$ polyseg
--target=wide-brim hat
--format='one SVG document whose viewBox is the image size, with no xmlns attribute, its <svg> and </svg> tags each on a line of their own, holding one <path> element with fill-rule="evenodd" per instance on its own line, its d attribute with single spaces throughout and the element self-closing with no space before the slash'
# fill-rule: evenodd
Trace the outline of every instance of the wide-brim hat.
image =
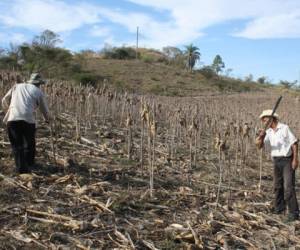
<svg viewBox="0 0 300 250">
<path fill-rule="evenodd" d="M 264 110 L 260 115 L 259 118 L 262 119 L 264 117 L 276 117 L 274 118 L 279 119 L 279 115 L 276 113 L 275 113 L 272 115 L 273 110 L 269 109 L 266 109 L 268 110 Z"/>
<path fill-rule="evenodd" d="M 27 83 L 38 85 L 45 84 L 46 82 L 41 76 L 39 73 L 32 73 L 30 77 L 30 78 Z"/>
</svg>

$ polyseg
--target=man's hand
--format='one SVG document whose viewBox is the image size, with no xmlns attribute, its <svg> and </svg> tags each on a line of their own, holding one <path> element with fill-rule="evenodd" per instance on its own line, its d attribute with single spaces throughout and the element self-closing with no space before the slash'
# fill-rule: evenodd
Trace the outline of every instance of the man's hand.
<svg viewBox="0 0 300 250">
<path fill-rule="evenodd" d="M 264 143 L 264 139 L 266 135 L 266 134 L 265 130 L 261 129 L 258 131 L 258 135 L 255 141 L 255 143 L 260 150 L 262 148 Z"/>
<path fill-rule="evenodd" d="M 48 125 L 52 120 L 52 118 L 49 114 L 46 118 L 45 116 L 45 121 Z"/>
<path fill-rule="evenodd" d="M 292 167 L 295 171 L 297 169 L 299 164 L 298 157 L 298 141 L 297 141 L 292 145 L 291 149 L 292 148 L 293 159 L 292 160 Z"/>
<path fill-rule="evenodd" d="M 299 163 L 298 159 L 293 159 L 292 162 L 292 167 L 295 171 L 298 167 Z"/>
<path fill-rule="evenodd" d="M 260 129 L 258 132 L 258 135 L 259 139 L 263 140 L 266 134 L 265 130 L 264 129 Z"/>
</svg>

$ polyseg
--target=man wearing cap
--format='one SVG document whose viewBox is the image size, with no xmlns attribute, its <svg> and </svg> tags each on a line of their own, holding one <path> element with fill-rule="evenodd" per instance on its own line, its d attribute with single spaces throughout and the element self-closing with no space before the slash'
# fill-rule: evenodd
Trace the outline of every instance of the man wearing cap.
<svg viewBox="0 0 300 250">
<path fill-rule="evenodd" d="M 259 135 L 256 139 L 256 145 L 260 148 L 267 144 L 270 148 L 274 166 L 274 191 L 275 195 L 274 204 L 274 212 L 277 214 L 283 214 L 287 205 L 289 212 L 288 221 L 293 221 L 299 219 L 299 211 L 295 188 L 295 171 L 298 166 L 298 141 L 287 125 L 279 122 L 279 116 L 275 112 L 272 116 L 272 110 L 264 110 L 260 116 L 261 121 L 266 127 L 269 123 L 267 130 L 260 131 Z"/>
<path fill-rule="evenodd" d="M 3 109 L 8 110 L 3 121 L 7 124 L 8 136 L 12 147 L 16 168 L 18 173 L 26 173 L 30 172 L 30 168 L 33 167 L 35 159 L 35 129 L 36 131 L 35 122 L 35 111 L 38 106 L 46 121 L 50 119 L 48 107 L 43 92 L 39 89 L 40 85 L 45 83 L 45 82 L 38 73 L 32 73 L 29 81 L 25 83 L 18 83 L 11 88 L 2 99 L 2 103 Z"/>
</svg>

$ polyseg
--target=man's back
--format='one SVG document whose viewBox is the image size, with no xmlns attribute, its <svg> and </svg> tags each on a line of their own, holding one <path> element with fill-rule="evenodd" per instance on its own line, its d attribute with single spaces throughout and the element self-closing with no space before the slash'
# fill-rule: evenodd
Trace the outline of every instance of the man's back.
<svg viewBox="0 0 300 250">
<path fill-rule="evenodd" d="M 34 110 L 40 105 L 41 110 L 43 114 L 48 113 L 48 109 L 44 99 L 44 96 L 42 92 L 39 88 L 32 84 L 21 83 L 15 85 L 6 95 L 3 99 L 3 102 L 8 102 L 9 98 L 10 101 L 8 121 L 12 121 L 23 120 L 29 123 L 35 123 Z"/>
</svg>

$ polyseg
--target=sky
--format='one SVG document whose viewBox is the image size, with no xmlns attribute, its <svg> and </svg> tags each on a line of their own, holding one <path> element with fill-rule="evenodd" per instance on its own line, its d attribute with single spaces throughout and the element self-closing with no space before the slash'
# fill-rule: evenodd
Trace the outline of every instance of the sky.
<svg viewBox="0 0 300 250">
<path fill-rule="evenodd" d="M 298 58 L 300 54 L 300 0 L 156 0 L 87 0 L 83 1 L 75 0 L 0 0 L 0 48 L 8 48 L 10 43 L 18 45 L 24 42 L 31 42 L 33 37 L 48 29 L 58 34 L 63 42 L 59 45 L 74 52 L 88 49 L 99 51 L 108 45 L 113 46 L 136 46 L 136 31 L 139 26 L 139 47 L 153 48 L 159 50 L 167 46 L 173 46 L 184 50 L 186 45 L 192 44 L 198 47 L 201 54 L 199 66 L 210 65 L 217 54 L 221 56 L 225 64 L 225 71 L 233 77 L 244 78 L 250 74 L 256 79 L 264 75 L 273 83 L 283 80 L 291 81 L 300 80 L 300 62 Z"/>
</svg>

